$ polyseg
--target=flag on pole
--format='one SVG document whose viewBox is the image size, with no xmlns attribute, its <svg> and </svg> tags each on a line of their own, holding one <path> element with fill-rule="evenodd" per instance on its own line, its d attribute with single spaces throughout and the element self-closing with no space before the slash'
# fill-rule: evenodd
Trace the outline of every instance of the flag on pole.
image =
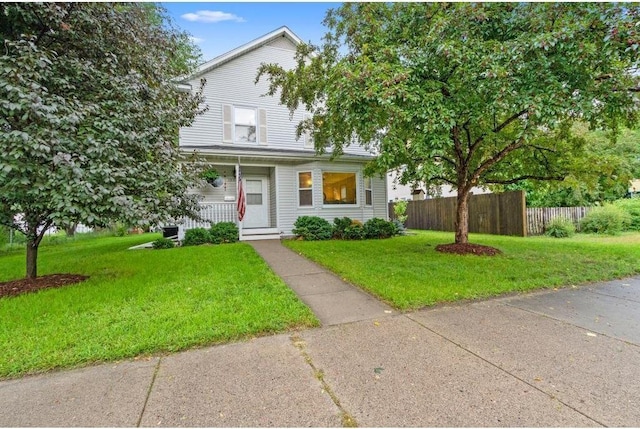
<svg viewBox="0 0 640 429">
<path fill-rule="evenodd" d="M 242 221 L 244 217 L 246 209 L 246 203 L 245 196 L 243 188 L 242 180 L 239 165 L 238 167 L 237 172 L 237 176 L 238 196 L 237 203 L 238 221 Z"/>
</svg>

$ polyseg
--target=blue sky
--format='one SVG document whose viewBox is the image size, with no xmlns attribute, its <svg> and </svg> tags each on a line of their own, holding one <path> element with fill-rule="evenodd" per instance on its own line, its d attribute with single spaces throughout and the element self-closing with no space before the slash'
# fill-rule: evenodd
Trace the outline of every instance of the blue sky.
<svg viewBox="0 0 640 429">
<path fill-rule="evenodd" d="M 161 2 L 177 26 L 191 35 L 202 51 L 203 60 L 207 61 L 215 57 L 283 26 L 287 26 L 305 42 L 320 43 L 327 29 L 321 24 L 328 9 L 338 7 L 341 3 L 289 3 L 245 3 Z"/>
</svg>

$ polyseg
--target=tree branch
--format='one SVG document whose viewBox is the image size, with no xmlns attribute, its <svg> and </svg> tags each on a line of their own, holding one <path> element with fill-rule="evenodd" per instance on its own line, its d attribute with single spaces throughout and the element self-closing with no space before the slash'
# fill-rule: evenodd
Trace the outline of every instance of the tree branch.
<svg viewBox="0 0 640 429">
<path fill-rule="evenodd" d="M 471 182 L 475 182 L 484 172 L 503 159 L 510 153 L 518 149 L 523 146 L 524 142 L 522 137 L 508 145 L 499 152 L 481 164 L 473 173 Z"/>
<path fill-rule="evenodd" d="M 454 186 L 458 185 L 454 182 L 442 176 L 433 176 L 435 177 L 431 177 L 428 181 L 440 180 L 449 184 L 453 186 Z"/>
<path fill-rule="evenodd" d="M 528 112 L 528 108 L 514 114 L 503 122 L 503 123 L 499 125 L 492 130 L 493 133 L 497 133 L 499 132 L 514 121 L 523 115 Z M 478 146 L 483 140 L 487 133 L 480 135 L 469 149 L 470 153 L 472 153 L 476 150 Z"/>
<path fill-rule="evenodd" d="M 441 160 L 445 161 L 448 163 L 454 167 L 454 168 L 457 167 L 457 166 L 454 161 L 447 157 L 443 156 L 435 156 L 432 158 L 434 161 Z"/>
<path fill-rule="evenodd" d="M 504 184 L 502 185 L 513 184 L 528 179 L 546 181 L 550 181 L 554 180 L 556 181 L 560 181 L 564 180 L 565 176 L 549 176 L 527 175 L 523 175 L 512 179 L 506 180 L 495 179 L 485 178 L 483 182 L 489 184 Z"/>
</svg>

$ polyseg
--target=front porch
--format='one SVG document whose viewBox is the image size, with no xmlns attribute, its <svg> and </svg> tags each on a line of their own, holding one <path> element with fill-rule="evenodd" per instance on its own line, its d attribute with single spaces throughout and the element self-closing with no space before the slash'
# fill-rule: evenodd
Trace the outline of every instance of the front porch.
<svg viewBox="0 0 640 429">
<path fill-rule="evenodd" d="M 237 202 L 218 202 L 216 203 L 201 203 L 199 214 L 202 220 L 197 220 L 185 217 L 177 223 L 178 229 L 178 239 L 182 241 L 186 230 L 196 228 L 210 228 L 212 223 L 227 222 L 232 222 L 238 225 L 240 241 L 244 241 L 274 239 L 280 239 L 281 235 L 277 227 L 245 227 L 238 219 L 237 206 Z"/>
</svg>

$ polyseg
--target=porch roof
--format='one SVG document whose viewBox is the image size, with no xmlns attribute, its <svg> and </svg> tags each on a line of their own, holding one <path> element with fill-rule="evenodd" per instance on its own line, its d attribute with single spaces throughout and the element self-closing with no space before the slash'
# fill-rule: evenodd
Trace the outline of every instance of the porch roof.
<svg viewBox="0 0 640 429">
<path fill-rule="evenodd" d="M 327 153 L 322 155 L 318 155 L 312 150 L 287 150 L 271 148 L 263 148 L 222 145 L 190 145 L 180 147 L 182 152 L 196 152 L 201 155 L 215 156 L 221 158 L 236 158 L 240 156 L 244 158 L 267 159 L 272 160 L 277 159 L 289 161 L 308 161 L 327 160 L 331 158 L 331 153 Z M 338 161 L 342 160 L 344 161 L 367 162 L 375 158 L 371 155 L 343 154 L 334 160 Z"/>
</svg>

